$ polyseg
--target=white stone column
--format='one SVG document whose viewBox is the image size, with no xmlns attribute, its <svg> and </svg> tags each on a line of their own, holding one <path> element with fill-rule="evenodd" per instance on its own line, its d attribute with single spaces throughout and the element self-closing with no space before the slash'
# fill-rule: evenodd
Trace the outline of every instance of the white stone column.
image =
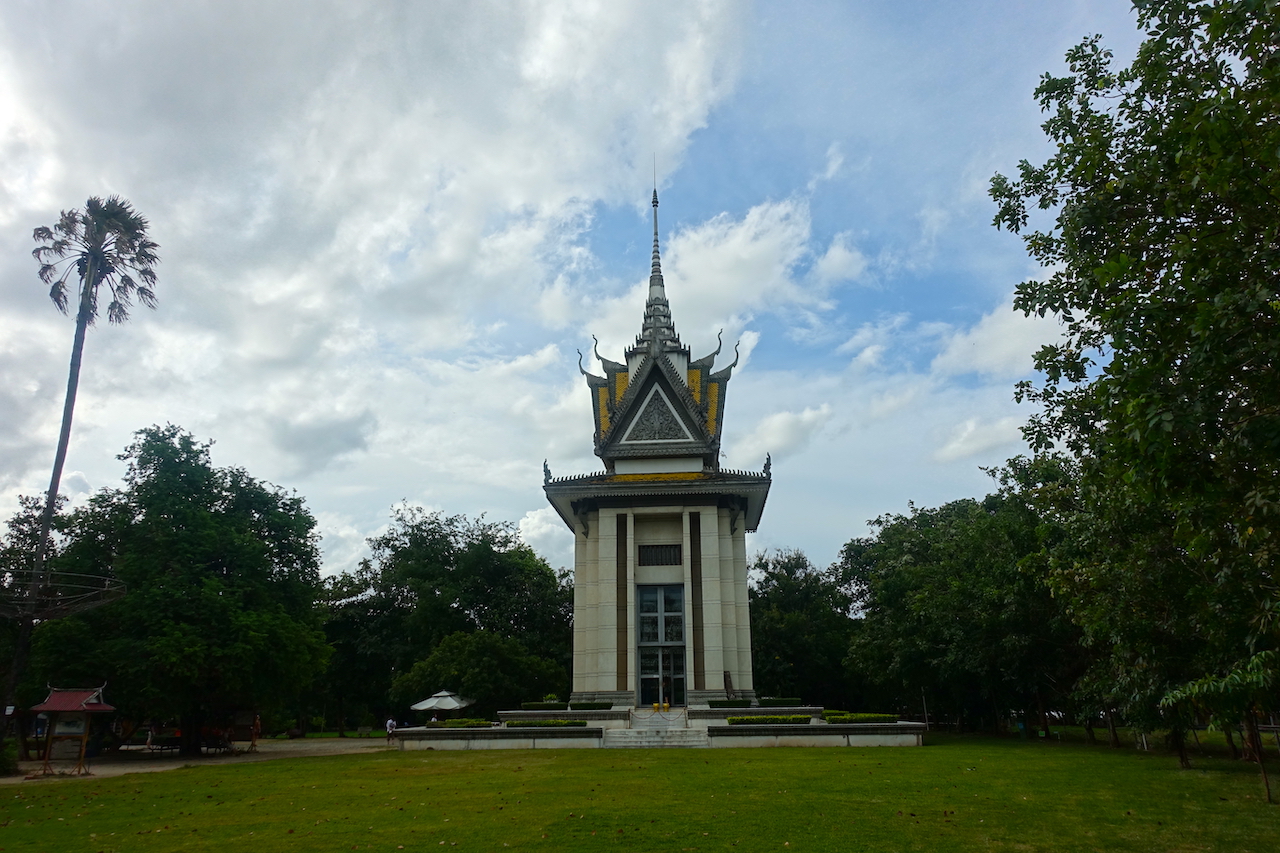
<svg viewBox="0 0 1280 853">
<path fill-rule="evenodd" d="M 627 651 L 627 672 L 626 689 L 637 695 L 639 686 L 638 673 L 637 633 L 636 570 L 638 548 L 636 540 L 636 514 L 633 508 L 628 510 L 626 586 L 627 594 L 627 629 L 626 633 Z"/>
<path fill-rule="evenodd" d="M 617 592 L 616 588 L 617 510 L 603 509 L 599 513 L 596 526 L 598 579 L 597 622 L 595 626 L 596 644 L 596 681 L 591 691 L 614 691 L 616 687 L 617 624 L 616 619 Z"/>
<path fill-rule="evenodd" d="M 716 673 L 716 684 L 724 690 L 723 671 L 729 671 L 734 679 L 733 685 L 735 689 L 742 687 L 737 682 L 739 668 L 738 639 L 737 623 L 738 619 L 734 565 L 734 537 L 731 531 L 729 509 L 719 509 L 718 514 L 720 571 L 722 644 L 723 664 L 721 671 Z"/>
<path fill-rule="evenodd" d="M 705 690 L 723 689 L 724 651 L 720 557 L 720 537 L 718 511 L 715 506 L 698 507 L 701 517 L 701 528 L 704 658 L 705 674 Z"/>
<path fill-rule="evenodd" d="M 595 690 L 598 679 L 598 624 L 599 576 L 598 555 L 599 547 L 598 512 L 588 515 L 586 527 L 579 521 L 575 526 L 573 688 L 574 692 Z"/>
<path fill-rule="evenodd" d="M 734 672 L 735 686 L 739 686 L 744 690 L 754 690 L 753 679 L 747 574 L 748 570 L 745 539 L 745 528 L 741 526 L 733 537 L 733 554 L 735 599 L 737 615 L 736 625 L 737 637 L 737 668 Z"/>
</svg>

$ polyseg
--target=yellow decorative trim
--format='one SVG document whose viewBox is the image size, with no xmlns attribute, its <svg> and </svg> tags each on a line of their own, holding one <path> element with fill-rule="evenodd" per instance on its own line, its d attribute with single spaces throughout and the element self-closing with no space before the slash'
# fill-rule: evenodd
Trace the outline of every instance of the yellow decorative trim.
<svg viewBox="0 0 1280 853">
<path fill-rule="evenodd" d="M 718 400 L 720 383 L 713 382 L 708 384 L 708 434 L 714 437 L 717 433 Z"/>
<path fill-rule="evenodd" d="M 598 391 L 598 408 L 601 432 L 602 436 L 609 431 L 610 425 L 608 409 L 608 395 L 607 388 L 600 388 Z"/>
<path fill-rule="evenodd" d="M 696 369 L 692 369 L 687 372 L 687 384 L 692 395 L 697 402 L 701 403 L 701 370 Z"/>
<path fill-rule="evenodd" d="M 705 474 L 693 472 L 674 472 L 670 473 L 632 474 L 614 474 L 608 480 L 615 482 L 669 481 L 676 480 L 693 480 L 705 478 Z"/>
<path fill-rule="evenodd" d="M 615 375 L 615 401 L 620 401 L 624 395 L 627 389 L 629 381 L 629 373 L 625 372 L 620 372 Z"/>
</svg>

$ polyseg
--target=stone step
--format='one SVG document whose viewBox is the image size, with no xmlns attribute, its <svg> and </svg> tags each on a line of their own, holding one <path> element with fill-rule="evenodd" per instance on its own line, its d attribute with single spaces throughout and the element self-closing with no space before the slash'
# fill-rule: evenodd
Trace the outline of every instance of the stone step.
<svg viewBox="0 0 1280 853">
<path fill-rule="evenodd" d="M 705 729 L 649 729 L 605 729 L 602 745 L 606 748 L 698 748 L 710 746 L 709 738 Z"/>
<path fill-rule="evenodd" d="M 657 712 L 642 710 L 632 710 L 629 721 L 629 728 L 633 730 L 674 730 L 687 728 L 687 715 L 684 709 L 665 712 Z"/>
</svg>

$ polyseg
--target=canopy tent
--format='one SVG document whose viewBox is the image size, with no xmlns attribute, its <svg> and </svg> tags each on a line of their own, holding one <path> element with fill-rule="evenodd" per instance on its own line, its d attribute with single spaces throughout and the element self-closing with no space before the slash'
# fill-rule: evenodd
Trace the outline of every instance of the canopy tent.
<svg viewBox="0 0 1280 853">
<path fill-rule="evenodd" d="M 474 703 L 473 700 L 462 698 L 458 694 L 445 690 L 441 690 L 427 699 L 410 706 L 412 710 L 418 711 L 427 710 L 455 710 L 466 707 Z"/>
</svg>

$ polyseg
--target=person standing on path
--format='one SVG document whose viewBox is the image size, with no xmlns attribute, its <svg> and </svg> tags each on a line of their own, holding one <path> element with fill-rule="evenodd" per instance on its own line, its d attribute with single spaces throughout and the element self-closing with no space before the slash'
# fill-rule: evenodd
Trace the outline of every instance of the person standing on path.
<svg viewBox="0 0 1280 853">
<path fill-rule="evenodd" d="M 389 745 L 392 741 L 393 736 L 396 729 L 396 722 L 393 717 L 389 717 L 386 723 L 387 742 Z"/>
</svg>

